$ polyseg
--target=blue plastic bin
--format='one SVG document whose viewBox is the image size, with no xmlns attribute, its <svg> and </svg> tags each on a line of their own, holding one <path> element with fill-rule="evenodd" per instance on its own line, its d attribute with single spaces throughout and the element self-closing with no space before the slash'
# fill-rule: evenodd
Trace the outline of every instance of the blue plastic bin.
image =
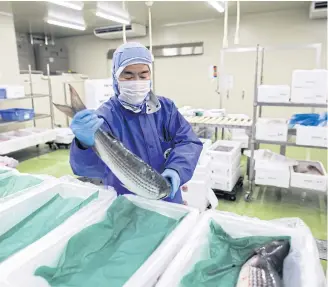
<svg viewBox="0 0 328 287">
<path fill-rule="evenodd" d="M 5 88 L 0 88 L 0 99 L 6 99 L 6 96 L 7 92 Z"/>
<path fill-rule="evenodd" d="M 35 114 L 33 109 L 28 109 L 14 108 L 12 109 L 0 110 L 1 119 L 4 121 L 24 121 L 28 120 L 33 119 Z"/>
</svg>

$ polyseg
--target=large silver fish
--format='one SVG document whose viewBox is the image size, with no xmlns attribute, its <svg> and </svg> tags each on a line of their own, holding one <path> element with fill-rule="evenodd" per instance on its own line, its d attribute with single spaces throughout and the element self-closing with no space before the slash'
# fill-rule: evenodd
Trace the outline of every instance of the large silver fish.
<svg viewBox="0 0 328 287">
<path fill-rule="evenodd" d="M 152 199 L 161 199 L 167 197 L 170 193 L 171 187 L 169 183 L 166 179 L 150 166 L 139 158 L 126 148 L 125 148 L 121 142 L 111 135 L 100 129 L 95 133 L 95 144 L 92 148 L 109 168 L 114 174 L 129 191 L 145 198 Z M 79 96 L 73 87 L 69 85 L 70 89 L 71 103 L 72 107 L 64 105 L 54 104 L 57 108 L 71 118 L 78 112 L 86 108 Z"/>
<path fill-rule="evenodd" d="M 243 265 L 239 275 L 238 281 L 236 287 L 283 287 L 282 274 L 283 267 L 283 263 L 285 258 L 289 253 L 290 245 L 289 240 L 277 240 L 269 243 L 259 248 L 254 251 L 254 255 Z"/>
</svg>

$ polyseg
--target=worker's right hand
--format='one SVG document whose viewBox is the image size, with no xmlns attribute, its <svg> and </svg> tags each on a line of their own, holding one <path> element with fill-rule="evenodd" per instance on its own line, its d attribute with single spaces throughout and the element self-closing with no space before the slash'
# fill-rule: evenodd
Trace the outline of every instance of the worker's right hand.
<svg viewBox="0 0 328 287">
<path fill-rule="evenodd" d="M 70 127 L 72 130 L 74 134 L 79 141 L 79 142 L 85 146 L 90 147 L 94 145 L 95 141 L 95 134 L 102 124 L 103 124 L 104 120 L 98 117 L 94 110 L 83 110 L 75 114 L 71 123 Z"/>
</svg>

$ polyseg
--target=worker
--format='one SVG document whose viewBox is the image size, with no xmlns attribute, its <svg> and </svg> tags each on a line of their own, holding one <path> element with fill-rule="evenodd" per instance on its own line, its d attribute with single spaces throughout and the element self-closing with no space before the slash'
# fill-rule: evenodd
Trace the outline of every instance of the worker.
<svg viewBox="0 0 328 287">
<path fill-rule="evenodd" d="M 152 56 L 149 50 L 139 43 L 130 42 L 120 46 L 114 53 L 112 63 L 112 77 L 115 96 L 112 97 L 95 111 L 91 110 L 84 110 L 77 113 L 72 120 L 71 128 L 75 136 L 70 153 L 70 162 L 73 172 L 77 175 L 93 178 L 100 178 L 105 185 L 114 187 L 118 194 L 132 193 L 126 189 L 112 172 L 91 148 L 95 142 L 95 133 L 100 127 L 111 134 L 122 142 L 124 146 L 164 176 L 171 184 L 171 191 L 170 196 L 163 200 L 183 204 L 180 187 L 191 179 L 202 149 L 202 144 L 192 130 L 190 125 L 179 112 L 171 100 L 163 97 L 158 97 L 151 91 Z"/>
</svg>

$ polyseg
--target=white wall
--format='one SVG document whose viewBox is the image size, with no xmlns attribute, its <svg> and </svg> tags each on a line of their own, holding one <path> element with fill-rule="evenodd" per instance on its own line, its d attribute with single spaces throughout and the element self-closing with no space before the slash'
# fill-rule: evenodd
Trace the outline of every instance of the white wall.
<svg viewBox="0 0 328 287">
<path fill-rule="evenodd" d="M 19 68 L 16 41 L 15 31 L 13 19 L 10 3 L 3 2 L 0 8 L 0 70 L 0 84 L 15 84 L 19 83 Z"/>
<path fill-rule="evenodd" d="M 209 77 L 209 71 L 210 65 L 219 65 L 219 52 L 222 46 L 223 28 L 223 19 L 201 24 L 158 28 L 153 31 L 153 45 L 169 44 L 204 41 L 204 54 L 200 56 L 155 59 L 155 81 L 156 93 L 173 99 L 178 106 L 189 105 L 208 108 L 218 108 L 220 103 L 218 95 L 215 91 L 218 84 Z M 310 20 L 307 9 L 302 10 L 242 15 L 240 30 L 240 46 L 273 45 L 323 43 L 321 65 L 326 69 L 327 29 L 327 20 Z M 107 51 L 117 47 L 122 41 L 102 40 L 91 35 L 67 38 L 59 40 L 68 47 L 70 69 L 88 75 L 92 78 L 102 78 L 110 75 L 110 68 L 106 58 Z M 223 107 L 227 108 L 229 113 L 245 113 L 251 115 L 254 83 L 255 53 L 229 53 L 225 58 L 225 71 L 233 76 L 234 86 L 229 95 L 223 94 Z M 315 55 L 314 50 L 293 50 L 289 51 L 266 52 L 265 56 L 264 77 L 264 83 L 273 84 L 289 84 L 292 69 L 299 68 L 315 68 Z M 267 109 L 263 114 L 273 114 L 277 116 L 289 114 L 296 111 L 283 109 Z M 235 17 L 229 20 L 229 47 L 234 47 L 233 42 L 235 23 Z M 148 45 L 148 37 L 136 40 Z M 245 95 L 242 99 L 242 91 L 245 91 Z"/>
</svg>

